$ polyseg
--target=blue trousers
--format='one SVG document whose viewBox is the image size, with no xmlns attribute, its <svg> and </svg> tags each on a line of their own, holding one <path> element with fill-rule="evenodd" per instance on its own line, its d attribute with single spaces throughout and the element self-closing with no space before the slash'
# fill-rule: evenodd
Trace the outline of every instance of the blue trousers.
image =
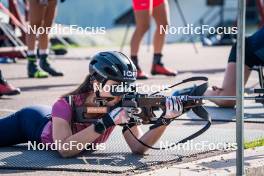
<svg viewBox="0 0 264 176">
<path fill-rule="evenodd" d="M 246 38 L 245 41 L 245 63 L 248 67 L 252 68 L 254 66 L 264 65 L 264 27 L 263 27 L 260 29 L 255 33 L 251 36 Z M 230 53 L 228 62 L 236 62 L 236 43 L 232 48 Z"/>
<path fill-rule="evenodd" d="M 0 119 L 0 146 L 6 146 L 13 145 L 21 143 L 25 143 L 29 141 L 33 142 L 34 141 L 38 142 L 37 143 L 41 142 L 41 134 L 44 127 L 47 122 L 49 121 L 51 112 L 51 107 L 45 106 L 30 106 L 32 107 L 27 107 L 20 110 L 6 117 Z"/>
</svg>

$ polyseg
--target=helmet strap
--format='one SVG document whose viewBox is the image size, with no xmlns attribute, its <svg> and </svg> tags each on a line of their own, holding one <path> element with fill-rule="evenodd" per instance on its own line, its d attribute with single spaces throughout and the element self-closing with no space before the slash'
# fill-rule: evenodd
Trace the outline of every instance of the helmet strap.
<svg viewBox="0 0 264 176">
<path fill-rule="evenodd" d="M 103 99 L 102 98 L 100 95 L 100 91 L 98 90 L 97 89 L 95 93 L 96 95 L 96 103 L 100 106 L 105 106 L 107 102 Z M 108 80 L 104 79 L 100 82 L 102 82 L 102 87 L 104 87 L 107 81 Z"/>
<path fill-rule="evenodd" d="M 103 89 L 105 85 L 108 80 L 103 77 L 100 75 L 96 73 L 93 73 L 91 76 L 91 81 L 95 80 L 99 82 L 101 82 L 102 86 Z M 100 93 L 100 91 L 98 90 L 96 90 L 95 93 L 97 99 L 100 99 L 101 98 Z"/>
<path fill-rule="evenodd" d="M 96 90 L 95 95 L 96 93 L 96 98 L 100 98 L 100 91 L 98 90 Z"/>
<path fill-rule="evenodd" d="M 100 82 L 102 83 L 102 87 L 103 89 L 105 85 L 107 81 L 107 80 L 103 78 L 102 81 L 101 79 Z M 101 98 L 100 93 L 100 91 L 98 90 L 95 91 L 96 97 L 97 98 Z M 98 81 L 96 78 L 97 77 L 92 76 Z"/>
</svg>

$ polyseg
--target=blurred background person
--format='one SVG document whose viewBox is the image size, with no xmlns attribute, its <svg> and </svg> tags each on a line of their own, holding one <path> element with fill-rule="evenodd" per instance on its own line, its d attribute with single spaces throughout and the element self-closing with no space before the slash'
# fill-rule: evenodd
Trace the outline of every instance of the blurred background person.
<svg viewBox="0 0 264 176">
<path fill-rule="evenodd" d="M 130 45 L 131 45 L 131 58 L 136 66 L 138 71 L 137 75 L 137 79 L 147 79 L 148 77 L 141 69 L 138 63 L 138 52 L 141 41 L 144 35 L 148 31 L 150 24 L 152 15 L 156 23 L 156 30 L 154 36 L 154 42 L 153 40 L 154 49 L 153 62 L 151 70 L 151 75 L 157 75 L 176 76 L 176 72 L 172 71 L 164 66 L 161 61 L 162 55 L 162 51 L 165 41 L 165 32 L 160 31 L 160 27 L 162 26 L 165 28 L 168 24 L 168 11 L 166 7 L 166 0 L 133 0 L 133 7 L 136 23 L 136 28 L 133 34 Z"/>
<path fill-rule="evenodd" d="M 244 77 L 245 84 L 246 84 L 249 78 L 251 71 L 254 66 L 264 66 L 264 27 L 260 29 L 255 33 L 249 37 L 248 36 L 245 40 L 245 70 L 244 74 L 245 78 Z M 222 87 L 213 86 L 211 90 L 207 90 L 204 95 L 207 96 L 235 96 L 236 94 L 236 57 L 237 59 L 236 52 L 236 44 L 234 44 L 231 50 L 228 61 L 227 67 L 225 71 L 224 81 L 223 79 Z M 233 100 L 210 100 L 214 103 L 219 106 L 224 107 L 234 107 L 237 101 Z"/>
<path fill-rule="evenodd" d="M 48 31 L 44 31 L 46 33 L 37 35 L 32 32 L 31 32 L 27 36 L 27 45 L 28 49 L 27 54 L 28 64 L 27 69 L 29 78 L 47 78 L 49 73 L 52 76 L 63 76 L 63 73 L 58 71 L 51 67 L 50 63 L 48 61 L 49 50 L 48 48 L 49 40 Z M 29 10 L 28 14 L 29 24 L 32 28 L 36 25 L 36 28 L 43 27 L 47 30 L 47 27 L 51 27 L 56 14 L 57 0 L 29 0 Z M 38 39 L 38 52 L 37 54 L 36 46 L 36 42 Z M 39 63 L 40 69 L 38 66 L 36 62 L 37 62 L 37 58 L 39 58 Z"/>
</svg>

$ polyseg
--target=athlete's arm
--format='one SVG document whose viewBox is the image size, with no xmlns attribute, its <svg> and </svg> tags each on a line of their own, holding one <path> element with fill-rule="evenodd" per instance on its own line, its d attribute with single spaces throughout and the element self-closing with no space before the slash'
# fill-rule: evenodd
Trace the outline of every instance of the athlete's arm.
<svg viewBox="0 0 264 176">
<path fill-rule="evenodd" d="M 153 146 L 159 139 L 165 130 L 167 125 L 163 124 L 161 124 L 145 133 L 144 135 L 139 126 L 135 126 L 131 128 L 131 130 L 136 137 L 141 141 L 146 144 L 150 146 Z M 175 97 L 167 97 L 166 100 L 166 111 L 163 117 L 164 118 L 168 120 L 168 122 L 172 121 L 170 120 L 177 117 L 181 115 L 183 110 L 183 106 L 180 100 Z M 127 128 L 123 134 L 125 138 L 125 139 L 133 153 L 144 154 L 149 148 L 143 145 L 137 141 Z"/>
<path fill-rule="evenodd" d="M 82 143 L 83 146 L 88 143 L 91 143 L 103 133 L 95 132 L 95 126 L 97 125 L 92 124 L 92 125 L 84 129 L 73 135 L 71 130 L 70 123 L 60 118 L 53 117 L 53 140 L 61 140 L 63 145 L 68 145 L 73 141 L 76 143 Z M 127 120 L 125 115 L 126 113 L 124 109 L 119 107 L 113 110 L 108 114 L 103 117 L 101 122 L 104 127 L 105 130 L 109 128 L 118 124 L 123 123 Z M 76 146 L 74 145 L 70 150 L 64 149 L 66 148 L 62 148 L 59 150 L 60 154 L 64 157 L 67 157 L 75 155 L 81 152 L 83 150 L 78 150 Z"/>
<path fill-rule="evenodd" d="M 156 128 L 148 131 L 144 134 L 139 126 L 135 126 L 131 128 L 131 130 L 136 137 L 144 143 L 150 146 L 153 146 L 159 139 L 162 135 L 166 128 L 165 124 L 161 126 Z M 144 154 L 149 148 L 139 143 L 132 135 L 129 130 L 126 130 L 123 134 L 128 145 L 133 153 L 140 154 Z"/>
<path fill-rule="evenodd" d="M 72 131 L 69 123 L 65 120 L 61 118 L 56 118 L 56 117 L 52 119 L 53 142 L 54 141 L 61 141 L 60 144 L 62 144 L 61 147 L 58 147 L 58 151 L 62 157 L 70 157 L 80 153 L 83 150 L 78 150 L 76 146 L 77 143 L 82 143 L 83 146 L 88 143 L 92 143 L 95 139 L 99 137 L 101 134 L 96 133 L 94 129 L 94 124 L 91 125 L 75 134 L 72 134 Z M 73 143 L 73 145 L 70 144 Z"/>
</svg>

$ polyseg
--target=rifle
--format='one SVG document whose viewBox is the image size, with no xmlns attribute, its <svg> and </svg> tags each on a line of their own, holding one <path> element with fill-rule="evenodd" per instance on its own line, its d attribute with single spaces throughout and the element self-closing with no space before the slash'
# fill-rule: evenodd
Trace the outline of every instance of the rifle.
<svg viewBox="0 0 264 176">
<path fill-rule="evenodd" d="M 127 126 L 129 131 L 136 140 L 143 145 L 149 148 L 157 150 L 161 150 L 170 148 L 193 139 L 204 133 L 211 125 L 211 118 L 206 110 L 203 106 L 203 100 L 214 99 L 230 100 L 234 100 L 237 98 L 234 96 L 202 96 L 208 87 L 208 78 L 204 77 L 191 77 L 173 85 L 160 91 L 155 92 L 150 95 L 145 94 L 141 94 L 135 91 L 127 94 L 123 95 L 120 106 L 126 109 L 130 118 L 132 119 L 130 123 L 136 123 L 137 125 L 152 124 L 157 124 L 162 117 L 155 115 L 154 111 L 161 110 L 164 114 L 165 110 L 165 106 L 166 96 L 160 95 L 156 95 L 159 93 L 185 83 L 197 81 L 204 81 L 205 83 L 199 85 L 194 87 L 193 91 L 190 93 L 185 92 L 185 89 L 181 90 L 181 94 L 179 97 L 183 104 L 183 114 L 191 110 L 201 119 L 207 122 L 204 127 L 199 130 L 193 134 L 169 146 L 160 148 L 150 146 L 144 143 L 135 136 L 130 129 L 127 124 L 122 124 L 123 126 Z M 98 113 L 107 113 L 112 109 L 108 107 L 73 107 L 75 110 L 75 122 L 82 123 L 91 123 L 97 120 L 89 117 L 89 114 Z M 254 100 L 258 103 L 264 104 L 264 89 L 255 89 L 254 92 L 260 95 L 256 96 L 245 97 L 245 100 Z M 98 99 L 98 104 L 104 105 L 107 102 L 103 99 Z"/>
<path fill-rule="evenodd" d="M 173 144 L 171 146 L 159 148 L 150 146 L 144 143 L 137 138 L 132 132 L 128 126 L 128 124 L 122 124 L 123 126 L 127 126 L 131 134 L 143 145 L 149 148 L 157 150 L 161 150 L 170 148 L 180 143 L 183 143 L 193 139 L 205 132 L 211 125 L 211 118 L 208 112 L 204 109 L 202 99 L 189 99 L 188 96 L 201 96 L 205 92 L 208 87 L 208 78 L 204 77 L 193 77 L 184 80 L 160 91 L 155 92 L 150 95 L 145 94 L 141 94 L 137 92 L 133 92 L 123 95 L 119 106 L 126 109 L 131 120 L 129 123 L 136 123 L 137 125 L 152 124 L 157 124 L 160 120 L 164 120 L 161 116 L 157 116 L 154 112 L 160 110 L 162 111 L 162 114 L 165 113 L 165 106 L 166 96 L 160 95 L 156 95 L 161 92 L 172 88 L 184 83 L 198 81 L 202 81 L 206 82 L 196 87 L 191 93 L 192 94 L 179 96 L 183 104 L 183 114 L 191 110 L 199 117 L 203 120 L 207 122 L 203 128 L 199 130 L 195 133 L 185 138 L 180 141 Z M 75 117 L 74 121 L 80 123 L 90 123 L 95 122 L 99 118 L 91 118 L 88 114 L 99 113 L 108 113 L 112 108 L 104 106 L 98 107 L 84 107 L 73 107 L 75 110 Z M 98 104 L 104 105 L 107 102 L 103 99 L 98 99 Z"/>
</svg>

